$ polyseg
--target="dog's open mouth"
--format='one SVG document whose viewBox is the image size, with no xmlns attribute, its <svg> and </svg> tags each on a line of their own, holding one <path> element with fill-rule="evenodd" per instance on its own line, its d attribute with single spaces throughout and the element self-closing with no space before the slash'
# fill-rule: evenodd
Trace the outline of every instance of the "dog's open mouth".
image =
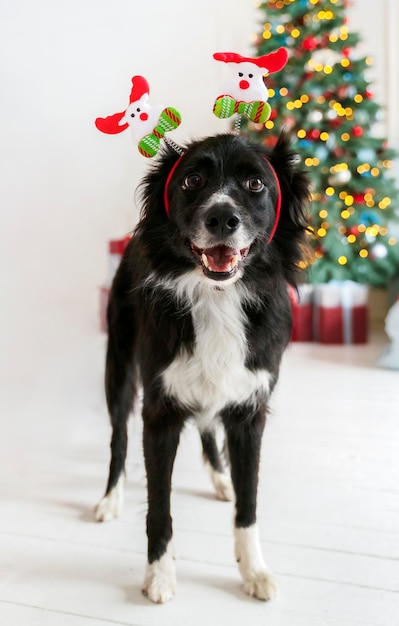
<svg viewBox="0 0 399 626">
<path fill-rule="evenodd" d="M 210 248 L 200 249 L 191 242 L 191 247 L 193 251 L 200 259 L 203 269 L 205 275 L 214 280 L 224 280 L 233 276 L 237 273 L 240 263 L 247 255 L 249 251 L 249 247 L 240 250 L 223 245 L 217 246 Z"/>
</svg>

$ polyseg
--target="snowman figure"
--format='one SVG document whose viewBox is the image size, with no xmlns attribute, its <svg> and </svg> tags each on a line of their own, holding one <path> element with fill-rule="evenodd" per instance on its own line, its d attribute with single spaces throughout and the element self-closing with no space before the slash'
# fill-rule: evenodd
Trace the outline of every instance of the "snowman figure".
<svg viewBox="0 0 399 626">
<path fill-rule="evenodd" d="M 378 362 L 379 366 L 391 369 L 399 369 L 399 297 L 388 312 L 385 322 L 385 331 L 392 343 L 385 348 L 379 357 Z"/>
<path fill-rule="evenodd" d="M 264 123 L 270 117 L 271 109 L 268 103 L 268 91 L 264 78 L 271 73 L 281 70 L 287 62 L 288 54 L 286 48 L 279 48 L 277 51 L 257 58 L 244 57 L 236 53 L 228 52 L 218 52 L 213 55 L 214 59 L 226 63 L 232 71 L 231 80 L 224 85 L 222 93 L 215 101 L 213 111 L 216 116 L 223 119 L 230 117 L 235 113 L 245 116 L 255 123 Z"/>
<path fill-rule="evenodd" d="M 151 157 L 158 153 L 160 146 L 160 141 L 164 136 L 166 132 L 173 130 L 181 124 L 181 117 L 178 111 L 172 107 L 165 108 L 161 105 L 151 105 L 148 101 L 150 88 L 146 79 L 142 76 L 133 76 L 132 85 L 128 106 L 125 110 L 103 118 L 98 117 L 95 121 L 96 128 L 105 134 L 118 134 L 129 128 L 132 140 L 138 145 L 138 150 L 143 156 Z"/>
</svg>

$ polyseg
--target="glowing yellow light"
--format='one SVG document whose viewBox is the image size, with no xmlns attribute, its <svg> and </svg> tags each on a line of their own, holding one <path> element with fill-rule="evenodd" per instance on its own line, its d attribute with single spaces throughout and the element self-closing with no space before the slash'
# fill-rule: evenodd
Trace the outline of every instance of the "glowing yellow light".
<svg viewBox="0 0 399 626">
<path fill-rule="evenodd" d="M 318 1 L 320 0 L 310 0 L 310 3 L 314 5 L 318 4 Z"/>
<path fill-rule="evenodd" d="M 320 134 L 320 139 L 323 141 L 327 141 L 329 137 L 329 134 L 325 131 Z"/>
<path fill-rule="evenodd" d="M 273 98 L 275 95 L 275 90 L 273 88 L 269 88 L 268 90 L 268 94 L 269 98 Z"/>
<path fill-rule="evenodd" d="M 297 131 L 297 134 L 298 138 L 302 139 L 306 137 L 306 131 L 303 129 L 301 129 Z"/>
<path fill-rule="evenodd" d="M 371 57 L 367 57 L 365 60 L 366 64 L 370 66 L 373 65 L 373 58 Z"/>
<path fill-rule="evenodd" d="M 373 177 L 377 177 L 380 174 L 380 170 L 377 168 L 375 167 L 371 169 L 371 174 Z"/>
<path fill-rule="evenodd" d="M 335 189 L 332 187 L 328 187 L 326 190 L 326 195 L 329 196 L 333 196 L 335 193 Z"/>
<path fill-rule="evenodd" d="M 354 101 L 357 103 L 361 103 L 363 100 L 363 96 L 360 94 L 356 94 L 354 98 Z"/>
<path fill-rule="evenodd" d="M 364 233 L 366 230 L 366 226 L 363 224 L 359 224 L 357 228 L 360 233 Z"/>
<path fill-rule="evenodd" d="M 338 259 L 338 263 L 341 265 L 343 265 L 347 264 L 348 260 L 346 256 L 340 256 Z"/>
<path fill-rule="evenodd" d="M 315 71 L 320 72 L 324 71 L 323 70 L 323 66 L 324 67 L 322 63 L 316 63 L 314 67 Z"/>
<path fill-rule="evenodd" d="M 303 94 L 302 96 L 301 94 L 300 100 L 305 104 L 309 102 L 309 96 L 307 94 Z"/>
<path fill-rule="evenodd" d="M 350 107 L 346 107 L 345 110 L 345 115 L 349 116 L 353 114 L 353 109 Z"/>
<path fill-rule="evenodd" d="M 350 140 L 350 136 L 349 133 L 345 133 L 347 132 L 343 133 L 342 133 L 341 137 L 342 141 L 344 141 L 345 142 Z"/>
<path fill-rule="evenodd" d="M 317 98 L 317 103 L 320 104 L 324 104 L 326 100 L 325 96 L 322 96 L 322 95 Z"/>
<path fill-rule="evenodd" d="M 328 216 L 328 211 L 324 209 L 322 209 L 319 213 L 320 218 L 322 219 L 326 219 Z"/>
<path fill-rule="evenodd" d="M 380 231 L 381 236 L 386 236 L 388 232 L 388 229 L 386 227 L 382 227 L 381 226 Z"/>
<path fill-rule="evenodd" d="M 383 210 L 385 210 L 389 205 L 391 200 L 385 198 L 379 202 L 378 207 Z M 388 200 L 388 202 L 386 201 Z"/>
<path fill-rule="evenodd" d="M 283 34 L 285 30 L 285 27 L 282 25 L 278 25 L 276 28 L 276 32 L 279 34 Z"/>
<path fill-rule="evenodd" d="M 319 237 L 323 237 L 325 236 L 327 232 L 325 228 L 319 228 L 317 232 L 317 233 Z"/>
<path fill-rule="evenodd" d="M 346 206 L 352 206 L 354 199 L 352 195 L 348 194 L 345 198 L 345 200 L 344 201 Z"/>
<path fill-rule="evenodd" d="M 388 244 L 391 246 L 395 246 L 397 242 L 395 238 L 393 237 L 391 237 L 390 239 L 389 237 Z"/>
<path fill-rule="evenodd" d="M 303 104 L 301 100 L 299 99 L 298 99 L 294 101 L 294 104 L 295 108 L 301 108 Z"/>
<path fill-rule="evenodd" d="M 365 249 L 361 249 L 359 252 L 359 256 L 362 258 L 367 258 L 369 254 L 368 252 L 369 251 Z"/>
<path fill-rule="evenodd" d="M 300 269 L 306 269 L 308 267 L 308 263 L 307 263 L 303 261 L 299 261 L 298 264 L 297 264 Z"/>
<path fill-rule="evenodd" d="M 341 61 L 341 66 L 345 68 L 349 66 L 350 64 L 350 63 L 349 59 L 345 57 Z"/>
<path fill-rule="evenodd" d="M 269 120 L 264 124 L 265 128 L 270 130 L 270 129 L 274 128 L 274 122 L 271 120 Z"/>
<path fill-rule="evenodd" d="M 330 75 L 333 71 L 333 68 L 330 66 L 325 66 L 324 69 L 324 73 L 328 75 L 329 73 Z"/>
<path fill-rule="evenodd" d="M 348 219 L 350 216 L 350 212 L 346 209 L 342 211 L 341 214 L 342 219 Z"/>
<path fill-rule="evenodd" d="M 332 43 L 336 43 L 338 40 L 338 36 L 335 34 L 331 34 L 329 38 L 330 42 Z"/>
<path fill-rule="evenodd" d="M 286 103 L 286 108 L 291 111 L 294 110 L 295 107 L 293 102 L 291 101 L 290 101 Z"/>
<path fill-rule="evenodd" d="M 282 97 L 283 97 L 287 96 L 288 92 L 288 89 L 284 87 L 282 87 L 279 92 Z"/>
<path fill-rule="evenodd" d="M 342 200 L 344 200 L 348 194 L 347 193 L 346 191 L 341 191 L 339 195 L 339 198 Z"/>
<path fill-rule="evenodd" d="M 369 192 L 365 193 L 364 197 L 365 201 L 368 201 L 373 200 L 373 194 Z"/>
<path fill-rule="evenodd" d="M 347 238 L 348 242 L 351 244 L 355 243 L 357 238 L 356 237 L 354 234 L 350 234 Z"/>
<path fill-rule="evenodd" d="M 294 38 L 298 38 L 300 36 L 300 32 L 299 29 L 295 28 L 291 31 L 291 36 Z"/>
<path fill-rule="evenodd" d="M 266 40 L 270 39 L 272 36 L 272 35 L 270 31 L 265 31 L 262 33 L 262 37 Z"/>
<path fill-rule="evenodd" d="M 374 225 L 366 228 L 366 236 L 372 237 L 376 237 L 379 233 L 379 229 L 378 225 Z"/>
</svg>

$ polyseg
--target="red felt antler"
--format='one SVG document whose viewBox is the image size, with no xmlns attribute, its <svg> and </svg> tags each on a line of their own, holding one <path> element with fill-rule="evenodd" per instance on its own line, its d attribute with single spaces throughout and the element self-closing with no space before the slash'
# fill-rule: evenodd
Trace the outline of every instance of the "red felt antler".
<svg viewBox="0 0 399 626">
<path fill-rule="evenodd" d="M 233 52 L 218 52 L 213 54 L 213 59 L 227 63 L 238 63 L 247 62 L 255 64 L 257 66 L 266 70 L 270 73 L 276 72 L 282 69 L 288 61 L 288 51 L 282 47 L 276 51 L 256 58 L 246 57 Z"/>
<path fill-rule="evenodd" d="M 125 111 L 102 118 L 98 117 L 95 121 L 95 127 L 102 132 L 108 134 L 117 134 L 122 132 L 128 128 L 128 123 L 120 125 L 118 124 L 125 115 Z M 147 81 L 143 76 L 137 75 L 132 78 L 132 87 L 129 99 L 130 104 L 139 100 L 145 93 L 149 93 L 150 89 Z"/>
</svg>

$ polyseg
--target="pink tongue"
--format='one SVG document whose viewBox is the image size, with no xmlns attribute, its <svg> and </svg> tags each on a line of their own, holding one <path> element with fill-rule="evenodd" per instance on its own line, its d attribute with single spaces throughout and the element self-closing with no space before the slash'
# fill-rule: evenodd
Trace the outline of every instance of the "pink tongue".
<svg viewBox="0 0 399 626">
<path fill-rule="evenodd" d="M 228 271 L 230 268 L 230 264 L 233 258 L 239 254 L 237 250 L 223 246 L 218 246 L 213 248 L 205 249 L 204 252 L 206 254 L 209 265 L 209 268 L 211 271 L 220 272 Z"/>
</svg>

